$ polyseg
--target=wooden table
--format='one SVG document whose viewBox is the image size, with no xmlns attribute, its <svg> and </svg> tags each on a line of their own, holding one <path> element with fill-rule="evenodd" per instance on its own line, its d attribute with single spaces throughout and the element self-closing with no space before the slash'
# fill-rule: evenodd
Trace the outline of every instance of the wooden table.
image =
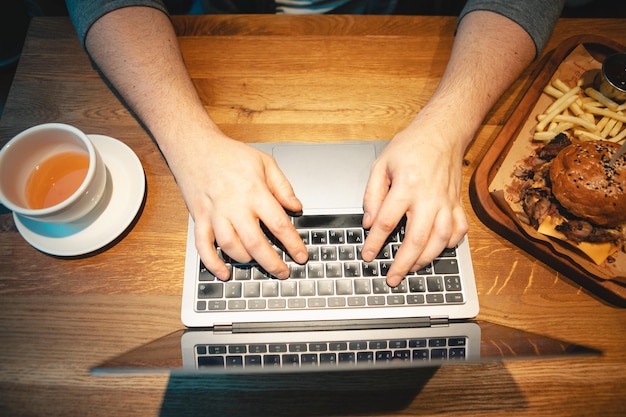
<svg viewBox="0 0 626 417">
<path fill-rule="evenodd" d="M 602 357 L 512 362 L 501 364 L 444 367 L 421 382 L 419 376 L 396 396 L 384 392 L 385 380 L 378 393 L 311 391 L 233 392 L 166 375 L 127 377 L 94 377 L 88 370 L 100 362 L 181 328 L 180 311 L 187 213 L 175 183 L 158 148 L 91 67 L 67 18 L 38 18 L 33 21 L 0 126 L 1 143 L 31 125 L 53 121 L 73 124 L 89 133 L 107 134 L 125 142 L 138 154 L 147 175 L 146 206 L 132 231 L 107 251 L 82 259 L 57 259 L 34 250 L 17 233 L 10 214 L 0 214 L 0 415 L 140 415 L 343 415 L 362 414 L 391 415 L 470 414 L 509 415 L 617 415 L 626 412 L 626 351 L 622 344 L 626 331 L 626 311 L 609 305 L 491 231 L 474 215 L 467 193 L 470 176 L 528 86 L 540 63 L 533 64 L 496 105 L 467 153 L 464 194 L 481 307 L 480 318 L 600 349 Z M 207 108 L 226 133 L 244 141 L 387 139 L 406 124 L 431 95 L 451 48 L 456 19 L 447 17 L 281 16 L 175 17 L 185 60 Z M 573 34 L 587 33 L 608 36 L 626 45 L 626 20 L 620 19 L 560 20 L 549 44 L 548 51 Z"/>
</svg>

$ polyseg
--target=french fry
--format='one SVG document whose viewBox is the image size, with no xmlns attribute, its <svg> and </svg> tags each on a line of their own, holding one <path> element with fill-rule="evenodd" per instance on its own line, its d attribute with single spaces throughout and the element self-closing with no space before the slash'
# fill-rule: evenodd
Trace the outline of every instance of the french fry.
<svg viewBox="0 0 626 417">
<path fill-rule="evenodd" d="M 543 131 L 548 124 L 558 115 L 566 108 L 578 98 L 575 96 L 570 96 L 559 103 L 560 104 L 547 113 L 543 119 L 537 124 L 536 129 L 538 131 Z M 565 95 L 559 99 L 562 99 Z"/>
<path fill-rule="evenodd" d="M 601 129 L 600 134 L 603 138 L 607 138 L 614 127 L 618 121 L 615 119 L 606 118 L 607 122 L 606 122 L 604 127 Z M 603 120 L 605 119 L 604 117 Z"/>
<path fill-rule="evenodd" d="M 557 78 L 553 82 L 553 86 L 564 93 L 567 93 L 570 89 L 570 87 L 565 83 L 561 80 Z"/>
<path fill-rule="evenodd" d="M 556 99 L 560 98 L 564 93 L 553 86 L 549 84 L 544 88 L 544 90 L 543 91 L 550 96 Z"/>
<path fill-rule="evenodd" d="M 553 131 L 537 131 L 539 132 L 535 132 L 533 136 L 533 140 L 537 141 L 548 142 L 555 138 L 558 133 L 560 133 L 561 132 Z"/>
<path fill-rule="evenodd" d="M 544 93 L 553 98 L 553 103 L 541 114 L 537 116 L 537 124 L 532 139 L 536 141 L 551 141 L 558 133 L 567 132 L 582 141 L 607 140 L 618 143 L 626 140 L 626 116 L 622 110 L 626 110 L 626 103 L 619 105 L 595 89 L 590 87 L 583 89 L 581 80 L 577 81 L 577 86 L 571 87 L 557 77 L 543 89 Z"/>
<path fill-rule="evenodd" d="M 595 90 L 594 88 L 589 87 L 585 89 L 585 93 L 590 97 L 592 97 L 612 111 L 617 111 L 619 106 L 619 105 L 612 100 L 603 95 L 600 91 Z"/>
<path fill-rule="evenodd" d="M 585 130 L 579 129 L 574 129 L 573 132 L 574 136 L 578 137 L 580 140 L 587 141 L 597 141 L 604 140 L 604 138 L 603 138 L 597 134 Z"/>
<path fill-rule="evenodd" d="M 610 131 L 608 136 L 610 137 L 614 137 L 618 135 L 621 130 L 622 130 L 624 123 L 620 121 L 617 121 L 615 124 L 614 128 Z"/>
<path fill-rule="evenodd" d="M 612 111 L 606 108 L 602 108 L 585 104 L 583 107 L 585 110 L 593 114 L 601 116 L 607 116 L 618 120 L 626 123 L 626 115 L 618 112 Z"/>
<path fill-rule="evenodd" d="M 576 101 L 578 92 L 580 91 L 580 87 L 576 86 L 565 93 L 554 102 L 546 109 L 545 113 L 550 113 L 556 109 L 560 109 L 558 113 L 559 113 L 566 109 L 573 103 Z M 574 100 L 571 100 L 571 97 L 574 97 Z M 563 103 L 569 103 L 566 105 Z"/>
<path fill-rule="evenodd" d="M 596 124 L 580 117 L 564 115 L 556 115 L 553 120 L 559 122 L 571 123 L 575 126 L 579 126 L 583 127 L 589 131 L 594 132 L 599 130 Z"/>
</svg>

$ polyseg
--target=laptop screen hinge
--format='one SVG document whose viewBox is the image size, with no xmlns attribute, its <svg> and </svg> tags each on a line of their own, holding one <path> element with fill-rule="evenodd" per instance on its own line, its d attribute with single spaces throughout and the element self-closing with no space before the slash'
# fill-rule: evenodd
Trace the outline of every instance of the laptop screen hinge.
<svg viewBox="0 0 626 417">
<path fill-rule="evenodd" d="M 214 333 L 232 333 L 233 331 L 233 325 L 231 324 L 214 324 L 213 329 Z"/>
<path fill-rule="evenodd" d="M 448 326 L 449 324 L 449 320 L 448 316 L 431 316 L 430 319 L 430 323 L 431 327 L 441 327 Z"/>
<path fill-rule="evenodd" d="M 234 323 L 227 331 L 232 331 L 232 333 L 250 333 L 273 332 L 290 332 L 305 331 L 328 330 L 363 330 L 376 329 L 405 328 L 428 327 L 432 325 L 432 319 L 427 317 L 413 317 L 411 318 L 379 319 L 332 320 L 308 321 L 280 322 Z M 223 331 L 221 326 L 214 326 L 214 331 Z"/>
</svg>

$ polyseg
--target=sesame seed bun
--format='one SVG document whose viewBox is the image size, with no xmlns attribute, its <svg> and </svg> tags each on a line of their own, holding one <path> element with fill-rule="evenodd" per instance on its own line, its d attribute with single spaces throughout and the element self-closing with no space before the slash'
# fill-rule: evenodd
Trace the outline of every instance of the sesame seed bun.
<svg viewBox="0 0 626 417">
<path fill-rule="evenodd" d="M 554 159 L 550 168 L 550 178 L 552 185 L 552 193 L 562 206 L 574 215 L 601 226 L 615 227 L 626 222 L 626 155 L 622 155 L 614 164 L 609 165 L 609 161 L 615 152 L 619 149 L 619 145 L 606 141 L 587 141 L 574 143 L 561 150 Z"/>
</svg>

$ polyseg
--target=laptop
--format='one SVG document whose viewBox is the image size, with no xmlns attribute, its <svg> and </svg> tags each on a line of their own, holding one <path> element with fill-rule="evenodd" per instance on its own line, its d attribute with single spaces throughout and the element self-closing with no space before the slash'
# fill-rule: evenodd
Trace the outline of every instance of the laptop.
<svg viewBox="0 0 626 417">
<path fill-rule="evenodd" d="M 577 355 L 601 355 L 596 349 L 481 320 L 462 320 L 440 325 L 415 327 L 408 321 L 395 327 L 388 323 L 384 328 L 321 331 L 313 329 L 299 331 L 221 332 L 213 329 L 189 328 L 179 330 L 100 363 L 90 370 L 95 375 L 131 375 L 159 373 L 181 376 L 217 376 L 228 377 L 228 385 L 258 389 L 303 389 L 306 383 L 313 384 L 308 388 L 315 389 L 337 382 L 336 389 L 380 388 L 379 372 L 416 371 L 411 378 L 442 366 L 502 362 L 514 360 L 553 359 Z M 336 375 L 349 375 L 350 383 L 346 385 Z M 263 375 L 263 385 L 256 379 L 251 380 L 246 377 Z M 395 373 L 393 379 L 384 378 L 386 386 L 395 380 Z M 407 381 L 399 379 L 400 388 Z M 374 381 L 372 386 L 367 384 L 368 379 Z M 283 379 L 287 375 L 292 375 L 291 379 Z M 224 387 L 217 381 L 215 386 Z"/>
<path fill-rule="evenodd" d="M 359 249 L 367 232 L 361 228 L 362 200 L 371 165 L 388 141 L 360 141 L 335 143 L 261 143 L 252 145 L 274 156 L 304 206 L 302 216 L 292 218 L 309 250 L 309 261 L 305 266 L 291 263 L 278 244 L 276 249 L 290 266 L 292 275 L 287 280 L 278 280 L 265 273 L 258 265 L 230 263 L 231 279 L 226 282 L 219 281 L 203 265 L 195 248 L 193 222 L 189 220 L 181 316 L 186 328 L 93 367 L 92 372 L 99 375 L 126 373 L 165 372 L 182 375 L 219 375 L 244 379 L 229 380 L 229 384 L 247 382 L 246 375 L 281 376 L 276 379 L 265 379 L 266 385 L 287 388 L 294 377 L 302 387 L 301 373 L 320 375 L 332 372 L 333 378 L 324 382 L 325 386 L 339 374 L 350 379 L 350 390 L 361 383 L 371 372 L 352 373 L 357 370 L 378 371 L 419 368 L 435 368 L 442 365 L 499 361 L 509 358 L 550 357 L 576 353 L 599 353 L 592 349 L 474 319 L 479 309 L 475 282 L 468 242 L 466 237 L 454 248 L 445 250 L 431 265 L 409 275 L 398 288 L 389 288 L 385 283 L 384 273 L 403 238 L 404 224 L 400 224 L 373 264 L 364 263 L 359 256 Z"/>
<path fill-rule="evenodd" d="M 396 328 L 398 320 L 411 322 L 420 327 L 445 324 L 448 320 L 468 319 L 477 316 L 479 305 L 467 236 L 454 248 L 447 249 L 430 265 L 410 275 L 395 289 L 385 284 L 385 273 L 403 239 L 404 225 L 400 223 L 374 262 L 367 263 L 360 260 L 360 248 L 368 232 L 361 227 L 363 197 L 372 164 L 389 141 L 353 141 L 327 143 L 290 142 L 256 143 L 251 145 L 273 156 L 293 187 L 303 206 L 302 215 L 292 218 L 309 251 L 309 262 L 305 265 L 294 264 L 278 245 L 275 250 L 289 263 L 291 271 L 290 279 L 275 280 L 257 265 L 230 263 L 225 253 L 224 258 L 231 269 L 231 280 L 227 282 L 218 281 L 203 265 L 195 248 L 193 220 L 189 218 L 185 269 L 182 302 L 182 322 L 189 328 L 203 327 L 236 332 L 251 328 L 280 330 L 335 329 L 368 329 L 385 323 Z"/>
</svg>

